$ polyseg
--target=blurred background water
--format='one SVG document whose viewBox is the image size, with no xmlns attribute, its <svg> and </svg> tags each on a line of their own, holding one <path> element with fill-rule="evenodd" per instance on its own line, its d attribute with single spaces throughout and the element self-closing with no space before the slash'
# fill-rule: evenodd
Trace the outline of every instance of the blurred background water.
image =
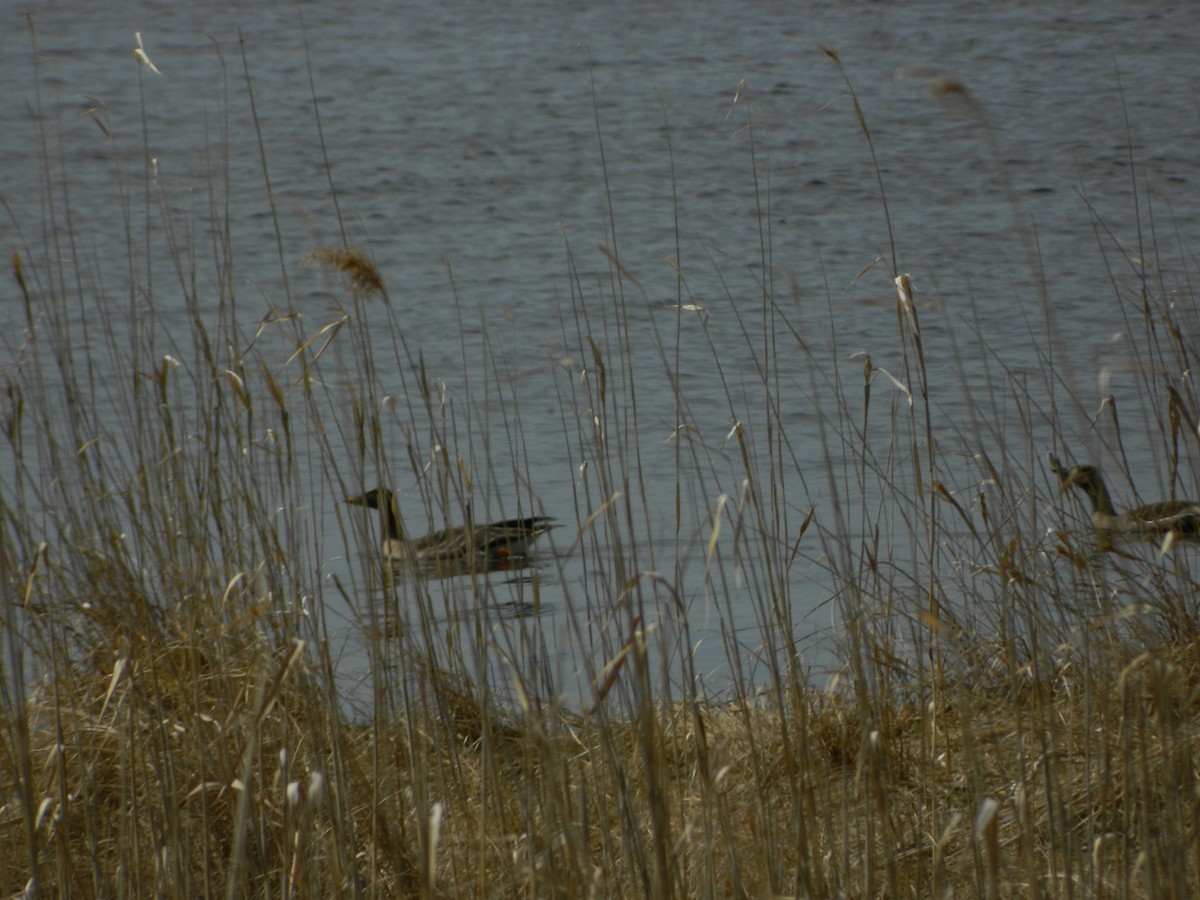
<svg viewBox="0 0 1200 900">
<path fill-rule="evenodd" d="M 821 386 L 837 376 L 862 379 L 863 353 L 885 370 L 902 371 L 890 269 L 893 254 L 871 155 L 840 72 L 817 46 L 836 48 L 864 110 L 888 199 L 898 271 L 913 273 L 933 382 L 940 385 L 934 425 L 964 456 L 988 448 L 969 446 L 982 435 L 1037 445 L 1003 400 L 1008 379 L 1039 379 L 1051 351 L 1055 371 L 1085 409 L 1137 383 L 1113 373 L 1129 360 L 1129 308 L 1114 292 L 1114 279 L 1136 281 L 1139 237 L 1154 234 L 1157 271 L 1183 278 L 1194 256 L 1200 171 L 1195 35 L 1200 33 L 1200 7 L 1188 3 L 42 3 L 32 24 L 11 7 L 0 24 L 0 193 L 5 251 L 20 249 L 44 266 L 54 253 L 82 259 L 100 302 L 138 308 L 130 285 L 130 234 L 156 310 L 169 329 L 176 295 L 183 331 L 189 319 L 172 259 L 193 261 L 200 316 L 215 313 L 221 274 L 213 269 L 211 190 L 215 182 L 221 221 L 229 221 L 237 268 L 231 274 L 240 326 L 248 331 L 272 309 L 300 314 L 310 334 L 336 316 L 328 282 L 295 275 L 305 254 L 344 242 L 366 249 L 386 280 L 408 346 L 474 421 L 473 455 L 508 473 L 488 486 L 487 513 L 511 515 L 532 496 L 562 523 L 552 551 L 562 561 L 541 589 L 552 664 L 568 676 L 578 668 L 563 614 L 573 588 L 589 591 L 568 547 L 587 508 L 579 508 L 580 459 L 564 426 L 563 382 L 589 361 L 580 358 L 579 309 L 611 323 L 611 253 L 636 280 L 624 312 L 630 327 L 625 362 L 637 371 L 639 463 L 650 530 L 673 538 L 676 479 L 673 437 L 681 423 L 661 353 L 675 332 L 679 261 L 689 303 L 701 307 L 722 376 L 713 377 L 713 352 L 697 323 L 683 322 L 679 376 L 687 392 L 687 423 L 716 457 L 737 453 L 728 447 L 732 406 L 761 404 L 760 359 L 747 346 L 746 332 L 761 333 L 762 282 L 770 283 L 812 354 L 785 348 L 774 361 L 789 409 L 780 410 L 803 482 L 787 497 L 797 527 L 810 505 L 829 516 L 828 435 L 820 434 Z M 837 622 L 820 565 L 796 567 L 793 612 L 818 668 L 826 629 Z M 719 687 L 728 678 L 715 605 L 727 601 L 702 594 L 686 601 L 698 670 Z M 703 556 L 704 516 L 718 489 L 737 495 L 737 467 L 685 493 L 696 527 L 685 534 L 686 557 Z M 331 528 L 313 539 L 315 581 L 343 575 L 365 561 Z M 16 365 L 26 321 L 11 278 L 0 289 L 1 368 Z M 1126 441 L 1132 462 L 1144 468 L 1147 490 L 1162 478 L 1152 439 Z M 38 257 L 47 222 L 68 220 L 78 243 Z M 1085 415 L 1061 423 L 1093 459 L 1101 443 Z M 161 77 L 134 62 L 135 31 Z M 349 611 L 341 619 L 352 671 L 355 625 Z M 342 499 L 327 491 L 310 499 L 323 514 Z M 750 623 L 736 637 L 753 656 L 758 636 Z M 273 196 L 268 199 L 258 141 L 261 129 Z M 148 157 L 160 195 L 143 196 Z M 0 482 L 15 490 L 16 473 L 0 459 Z M 974 429 L 964 427 L 983 408 L 994 416 Z"/>
</svg>

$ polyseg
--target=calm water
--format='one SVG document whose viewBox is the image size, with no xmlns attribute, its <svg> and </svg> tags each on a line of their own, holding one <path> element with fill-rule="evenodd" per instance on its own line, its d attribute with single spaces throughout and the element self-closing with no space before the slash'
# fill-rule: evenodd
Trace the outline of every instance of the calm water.
<svg viewBox="0 0 1200 900">
<path fill-rule="evenodd" d="M 143 198 L 120 193 L 142 183 L 142 123 L 178 245 L 195 254 L 201 296 L 217 294 L 207 252 L 209 186 L 228 165 L 241 323 L 248 333 L 271 306 L 298 311 L 314 330 L 333 315 L 327 284 L 297 264 L 312 247 L 342 244 L 312 109 L 309 62 L 337 198 L 351 243 L 368 248 L 387 280 L 406 338 L 461 410 L 492 411 L 470 440 L 472 459 L 486 452 L 499 474 L 480 499 L 495 516 L 534 496 L 562 523 L 538 621 L 556 669 L 575 672 L 578 652 L 561 615 L 588 591 L 582 565 L 567 552 L 578 521 L 600 497 L 579 494 L 580 458 L 562 414 L 564 375 L 585 366 L 575 311 L 590 307 L 598 334 L 612 325 L 610 265 L 596 245 L 615 246 L 639 285 L 629 288 L 627 364 L 638 373 L 640 472 L 646 482 L 648 527 L 673 541 L 676 409 L 655 336 L 674 334 L 676 274 L 665 260 L 680 258 L 693 303 L 704 307 L 726 381 L 749 422 L 762 410 L 756 363 L 742 329 L 758 335 L 759 281 L 768 276 L 814 353 L 811 358 L 784 347 L 779 383 L 796 408 L 780 411 L 800 467 L 817 473 L 788 489 L 795 529 L 810 504 L 829 512 L 815 386 L 834 376 L 861 378 L 863 352 L 879 367 L 901 372 L 888 262 L 891 252 L 875 175 L 841 75 L 815 45 L 837 48 L 866 113 L 886 186 L 899 268 L 914 275 L 938 401 L 936 428 L 974 453 L 964 415 L 971 406 L 994 412 L 980 435 L 1029 441 L 1003 400 L 1002 373 L 1037 376 L 1047 346 L 1065 383 L 1095 410 L 1102 366 L 1127 359 L 1126 326 L 1109 274 L 1133 283 L 1134 270 L 1115 246 L 1138 254 L 1135 186 L 1146 233 L 1154 227 L 1169 275 L 1197 244 L 1200 125 L 1194 39 L 1200 32 L 1200 5 L 1142 3 L 700 3 L 424 2 L 409 3 L 129 4 L 115 12 L 80 2 L 43 3 L 37 15 L 37 64 L 20 15 L 7 10 L 0 26 L 0 71 L 8 98 L 0 106 L 0 193 L 6 206 L 5 249 L 40 241 L 45 215 L 34 107 L 47 111 L 48 155 L 70 187 L 70 217 L 92 277 L 122 303 L 129 298 L 124 208 L 141 215 Z M 726 443 L 732 412 L 702 332 L 685 328 L 680 376 L 695 432 L 721 459 L 708 480 L 683 490 L 696 527 L 684 536 L 692 562 L 702 557 L 701 515 L 721 491 L 738 492 L 736 449 Z M 821 637 L 832 622 L 827 586 L 813 566 L 796 567 L 793 613 L 819 667 Z M 699 589 L 686 598 L 699 670 L 718 687 L 724 678 L 717 600 Z M 238 40 L 240 30 L 269 164 L 290 282 L 283 284 Z M 362 564 L 333 528 L 315 539 L 319 580 Z M 24 321 L 11 278 L 0 291 L 3 367 L 14 359 Z M 947 74 L 968 87 L 978 106 L 895 73 L 917 65 Z M 1064 422 L 1085 455 L 1100 443 L 1080 414 Z M 155 303 L 170 327 L 172 281 L 169 268 L 156 280 Z M 524 440 L 515 462 L 532 483 L 518 490 L 507 436 L 518 419 Z M 140 71 L 131 57 L 137 30 L 163 77 Z M 748 610 L 737 638 L 751 651 L 759 642 Z M 1045 335 L 1044 296 L 1053 305 L 1057 334 Z M 763 269 L 761 228 L 770 228 L 771 268 Z M 579 280 L 574 290 L 564 244 L 569 243 Z M 341 498 L 320 495 L 312 503 L 325 512 Z M 1134 460 L 1151 455 L 1133 440 Z"/>
</svg>

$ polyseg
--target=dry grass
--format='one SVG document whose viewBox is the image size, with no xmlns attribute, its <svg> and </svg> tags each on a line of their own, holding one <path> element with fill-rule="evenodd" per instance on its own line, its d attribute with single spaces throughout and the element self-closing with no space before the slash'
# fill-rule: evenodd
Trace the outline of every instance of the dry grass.
<svg viewBox="0 0 1200 900">
<path fill-rule="evenodd" d="M 187 895 L 218 893 L 227 883 L 256 894 L 272 884 L 305 897 L 362 890 L 389 896 L 627 896 L 645 891 L 647 876 L 668 895 L 815 896 L 1068 893 L 1185 897 L 1195 882 L 1195 859 L 1169 850 L 1194 845 L 1200 654 L 1196 644 L 1133 656 L 1106 673 L 1089 673 L 1086 693 L 1070 668 L 979 685 L 959 680 L 939 686 L 933 698 L 893 697 L 886 722 L 875 722 L 835 690 L 795 690 L 783 702 L 661 703 L 646 722 L 586 719 L 564 712 L 488 708 L 467 682 L 436 671 L 425 676 L 440 698 L 429 716 L 367 725 L 330 721 L 320 678 L 296 651 L 265 647 L 243 628 L 114 648 L 118 667 L 93 666 L 26 707 L 33 796 L 40 801 L 34 829 L 42 885 L 89 894 L 172 892 Z M 1 814 L 10 849 L 21 848 L 25 816 L 11 792 Z M 667 870 L 653 872 L 656 806 L 671 829 Z M 28 875 L 23 852 L 0 854 L 5 884 L 19 887 Z"/>
<path fill-rule="evenodd" d="M 384 293 L 385 288 L 383 279 L 375 266 L 365 253 L 355 248 L 343 249 L 319 248 L 310 252 L 306 258 L 340 274 L 344 277 L 352 290 L 367 295 Z"/>
<path fill-rule="evenodd" d="M 564 352 L 553 373 L 576 512 L 558 509 L 561 554 L 582 561 L 561 612 L 580 651 L 581 688 L 575 694 L 539 656 L 539 620 L 511 622 L 512 646 L 487 638 L 489 582 L 467 579 L 460 609 L 434 581 L 355 566 L 346 585 L 323 569 L 324 558 L 375 544 L 368 517 L 346 517 L 341 499 L 375 477 L 416 487 L 432 528 L 504 487 L 538 513 L 519 414 L 503 412 L 510 470 L 494 467 L 471 404 L 455 408 L 393 317 L 377 265 L 359 250 L 318 249 L 309 258 L 345 277 L 330 320 L 313 324 L 276 310 L 244 328 L 223 292 L 210 315 L 193 302 L 186 321 L 139 292 L 128 314 L 55 249 L 73 239 L 69 215 L 26 230 L 50 237 L 11 256 L 29 326 L 3 376 L 3 437 L 13 463 L 0 484 L 0 895 L 561 897 L 1190 896 L 1200 892 L 1200 609 L 1190 546 L 1100 552 L 1040 459 L 1079 444 L 1083 406 L 1052 365 L 1010 380 L 1005 398 L 970 397 L 963 421 L 1018 420 L 1026 430 L 1009 439 L 985 425 L 934 428 L 942 394 L 962 387 L 930 381 L 921 301 L 896 270 L 895 364 L 834 366 L 806 341 L 789 301 L 759 269 L 717 271 L 730 294 L 697 308 L 675 266 L 665 290 L 613 248 L 600 251 L 612 277 L 600 290 L 573 276 Z M 1197 349 L 1186 259 L 1178 279 L 1112 279 L 1142 365 L 1135 427 L 1162 440 L 1174 480 L 1194 470 L 1200 407 L 1188 377 Z M 797 620 L 802 565 L 828 581 L 836 663 L 818 678 L 806 666 L 807 622 Z M 707 340 L 706 393 L 727 399 L 725 444 L 706 443 L 680 362 L 685 327 L 691 352 Z M 652 533 L 641 458 L 670 446 L 677 494 L 671 540 Z M 687 608 L 709 597 L 730 672 L 727 692 L 707 694 Z M 345 697 L 329 609 L 347 608 L 366 657 L 363 696 Z M 674 333 L 655 331 L 652 364 L 630 344 L 655 296 L 674 290 Z M 785 408 L 797 396 L 813 406 L 822 464 L 799 460 Z M 654 386 L 675 399 L 678 426 L 664 443 L 637 405 Z M 518 387 L 489 356 L 478 373 L 518 409 Z M 722 365 L 735 352 L 754 362 L 755 376 L 737 384 Z M 1094 429 L 1113 449 L 1126 446 L 1112 400 L 1110 430 Z M 92 342 L 69 340 L 77 311 L 86 311 Z M 325 516 L 342 527 L 340 547 L 321 546 Z M 219 210 L 194 233 L 227 232 Z M 62 167 L 44 164 L 48 196 Z M 129 373 L 97 385 L 91 371 Z M 761 141 L 753 114 L 740 135 Z M 680 511 L 699 497 L 697 521 Z"/>
</svg>

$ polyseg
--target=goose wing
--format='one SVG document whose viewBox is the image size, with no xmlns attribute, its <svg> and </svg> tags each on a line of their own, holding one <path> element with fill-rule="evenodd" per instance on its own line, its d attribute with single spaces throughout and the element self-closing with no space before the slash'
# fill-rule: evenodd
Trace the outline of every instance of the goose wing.
<svg viewBox="0 0 1200 900">
<path fill-rule="evenodd" d="M 1181 536 L 1193 537 L 1200 536 L 1200 504 L 1189 501 L 1172 500 L 1153 503 L 1128 511 L 1125 515 L 1132 527 L 1156 533 L 1176 532 Z"/>
<path fill-rule="evenodd" d="M 458 527 L 432 533 L 413 542 L 413 553 L 416 558 L 433 559 L 451 559 L 468 557 L 473 555 L 507 551 L 505 555 L 524 556 L 535 539 L 552 528 L 552 520 L 547 517 L 535 516 L 522 518 L 514 518 L 472 528 Z"/>
</svg>

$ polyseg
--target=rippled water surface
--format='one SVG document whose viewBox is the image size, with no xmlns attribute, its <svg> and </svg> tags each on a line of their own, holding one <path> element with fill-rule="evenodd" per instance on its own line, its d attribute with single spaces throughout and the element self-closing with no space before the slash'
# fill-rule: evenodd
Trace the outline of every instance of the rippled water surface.
<svg viewBox="0 0 1200 900">
<path fill-rule="evenodd" d="M 914 276 L 933 384 L 940 384 L 934 428 L 966 455 L 979 435 L 1029 439 L 1004 410 L 1008 379 L 1042 371 L 1045 347 L 1086 408 L 1099 405 L 1102 367 L 1126 357 L 1127 309 L 1114 293 L 1113 279 L 1135 281 L 1140 236 L 1156 238 L 1159 271 L 1176 272 L 1196 247 L 1200 135 L 1195 48 L 1200 8 L 1191 4 L 1064 3 L 462 3 L 180 4 L 47 3 L 35 14 L 36 41 L 12 11 L 0 26 L 0 73 L 8 90 L 0 111 L 0 178 L 6 250 L 39 245 L 46 220 L 70 221 L 79 257 L 101 294 L 129 302 L 129 235 L 157 235 L 134 249 L 168 328 L 178 293 L 180 329 L 189 327 L 171 258 L 195 262 L 200 315 L 214 314 L 220 277 L 209 264 L 215 221 L 231 224 L 238 323 L 249 331 L 272 308 L 299 313 L 310 333 L 334 316 L 328 282 L 297 264 L 316 246 L 363 246 L 383 273 L 407 344 L 473 424 L 458 452 L 490 459 L 496 476 L 477 501 L 497 516 L 533 499 L 561 521 L 538 602 L 551 647 L 571 645 L 559 615 L 570 605 L 601 608 L 571 552 L 578 526 L 602 497 L 583 491 L 573 423 L 564 428 L 564 391 L 588 364 L 580 334 L 595 333 L 635 375 L 640 475 L 649 530 L 694 563 L 704 556 L 703 510 L 739 488 L 730 421 L 761 407 L 762 284 L 768 284 L 811 355 L 784 341 L 774 362 L 788 442 L 805 479 L 787 495 L 793 533 L 810 506 L 828 514 L 827 447 L 817 416 L 832 378 L 860 379 L 864 360 L 901 373 L 890 265 Z M 710 480 L 682 490 L 696 527 L 674 534 L 677 408 L 663 358 L 671 358 L 680 299 L 707 325 L 682 323 L 679 374 L 690 431 L 721 461 Z M 686 598 L 701 672 L 719 683 L 724 677 L 715 599 L 702 591 Z M 832 619 L 819 566 L 795 567 L 794 617 L 815 644 Z M 341 576 L 361 562 L 334 528 L 314 540 L 318 578 Z M 9 282 L 0 309 L 6 366 L 16 359 L 25 317 Z M 836 48 L 859 99 L 879 166 L 878 179 L 843 76 L 817 45 Z M 517 578 L 496 622 L 523 622 L 530 584 Z M 626 335 L 612 333 L 615 281 L 625 290 Z M 136 31 L 162 76 L 140 69 L 132 56 Z M 146 200 L 145 158 L 152 157 L 159 194 Z M 47 208 L 45 161 L 63 190 Z M 578 650 L 558 649 L 554 666 L 571 673 Z M 995 420 L 967 427 L 968 413 L 994 409 Z M 324 491 L 312 504 L 329 511 L 341 498 Z M 970 91 L 930 90 L 939 76 Z M 1085 451 L 1089 432 L 1084 419 L 1071 423 Z M 743 644 L 758 643 L 748 611 Z M 400 500 L 417 496 L 409 473 Z M 272 190 L 264 186 L 260 132 Z M 628 277 L 612 278 L 617 255 Z"/>
</svg>

